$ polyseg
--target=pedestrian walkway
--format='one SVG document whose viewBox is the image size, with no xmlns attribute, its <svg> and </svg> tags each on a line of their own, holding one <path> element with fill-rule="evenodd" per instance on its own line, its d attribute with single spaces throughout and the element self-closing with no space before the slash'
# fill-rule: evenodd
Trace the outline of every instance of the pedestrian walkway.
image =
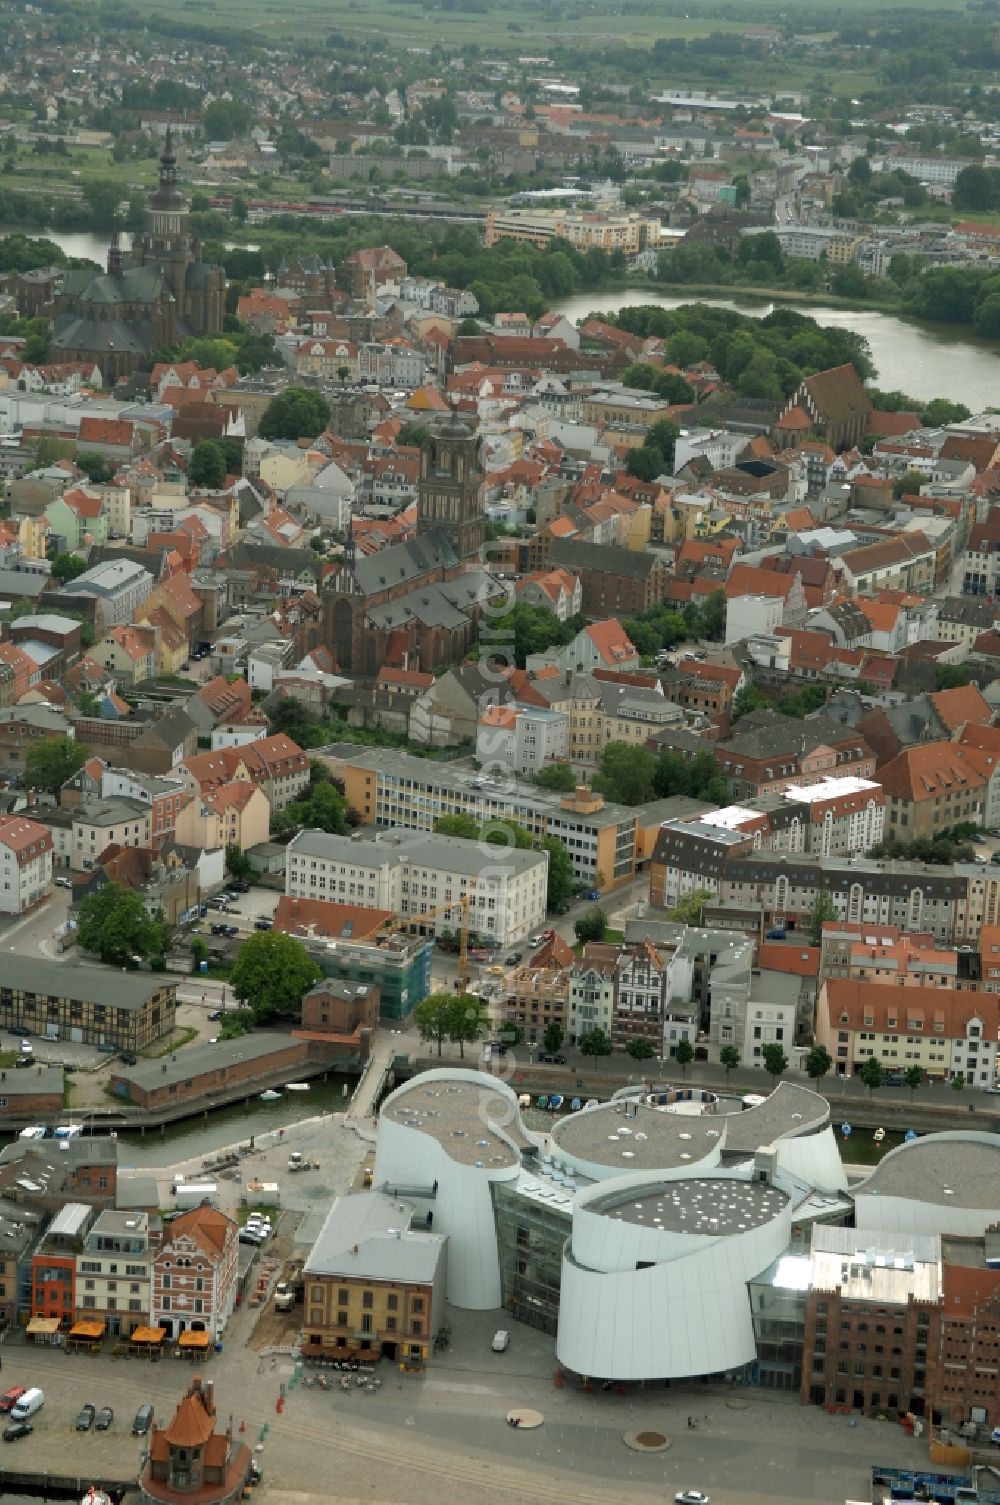
<svg viewBox="0 0 1000 1505">
<path fill-rule="evenodd" d="M 370 1057 L 353 1095 L 344 1120 L 345 1124 L 366 1141 L 375 1142 L 375 1126 L 373 1121 L 386 1077 L 396 1053 L 396 1039 L 391 1035 L 379 1031 L 375 1036 Z"/>
</svg>

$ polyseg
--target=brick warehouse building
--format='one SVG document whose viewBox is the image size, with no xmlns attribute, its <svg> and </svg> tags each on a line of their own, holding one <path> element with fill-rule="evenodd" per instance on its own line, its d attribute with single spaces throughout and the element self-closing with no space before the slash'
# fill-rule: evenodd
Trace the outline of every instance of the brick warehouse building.
<svg viewBox="0 0 1000 1505">
<path fill-rule="evenodd" d="M 122 973 L 110 969 L 99 972 L 8 954 L 0 976 L 0 1027 L 7 1030 L 23 1030 L 43 1036 L 50 1025 L 58 1030 L 57 1038 L 79 1043 L 113 1046 L 117 1050 L 140 1050 L 172 1032 L 174 1026 L 177 982 L 154 974 Z"/>
</svg>

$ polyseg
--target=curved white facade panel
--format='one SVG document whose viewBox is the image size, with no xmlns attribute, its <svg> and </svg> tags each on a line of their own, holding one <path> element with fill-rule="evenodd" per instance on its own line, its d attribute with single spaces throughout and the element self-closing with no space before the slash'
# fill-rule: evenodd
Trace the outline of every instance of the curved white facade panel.
<svg viewBox="0 0 1000 1505">
<path fill-rule="evenodd" d="M 603 1185 L 578 1194 L 573 1211 L 573 1232 L 563 1258 L 556 1352 L 559 1362 L 585 1376 L 627 1380 L 685 1377 L 725 1371 L 752 1361 L 756 1352 L 747 1283 L 787 1248 L 791 1230 L 791 1202 L 784 1197 L 778 1210 L 758 1225 L 718 1236 L 691 1235 L 682 1230 L 642 1226 L 597 1209 L 613 1196 Z M 629 1176 L 618 1179 L 614 1194 L 630 1191 L 638 1198 L 667 1194 L 670 1187 L 704 1180 L 698 1169 L 659 1177 Z M 750 1187 L 747 1177 L 736 1173 L 713 1173 L 720 1190 Z"/>
<path fill-rule="evenodd" d="M 504 1084 L 480 1072 L 449 1069 L 426 1072 L 393 1092 L 384 1102 L 380 1113 L 374 1177 L 375 1185 L 397 1188 L 423 1212 L 433 1212 L 433 1232 L 448 1235 L 448 1301 L 461 1308 L 489 1310 L 501 1306 L 501 1284 L 496 1229 L 490 1187 L 493 1180 L 516 1180 L 520 1172 L 519 1143 L 536 1142 L 522 1127 L 515 1094 Z M 446 1095 L 452 1085 L 465 1083 L 465 1091 L 450 1101 Z M 400 1110 L 414 1113 L 411 1123 L 401 1119 Z M 421 1104 L 418 1110 L 407 1109 L 409 1101 Z M 503 1159 L 503 1165 L 490 1164 L 492 1159 Z M 425 1107 L 434 1100 L 440 1107 Z"/>
<path fill-rule="evenodd" d="M 829 1125 L 821 1131 L 803 1137 L 779 1139 L 775 1145 L 777 1166 L 821 1193 L 835 1194 L 847 1191 L 848 1181 L 833 1128 Z"/>
</svg>

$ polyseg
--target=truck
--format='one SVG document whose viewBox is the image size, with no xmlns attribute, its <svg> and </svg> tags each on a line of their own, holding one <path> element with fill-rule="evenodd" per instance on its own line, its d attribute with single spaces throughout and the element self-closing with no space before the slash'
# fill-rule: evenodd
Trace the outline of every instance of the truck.
<svg viewBox="0 0 1000 1505">
<path fill-rule="evenodd" d="M 293 1309 L 295 1302 L 295 1293 L 291 1284 L 283 1280 L 278 1282 L 275 1289 L 274 1302 L 275 1310 L 279 1312 L 288 1312 Z"/>
<path fill-rule="evenodd" d="M 294 1173 L 306 1169 L 307 1164 L 301 1152 L 290 1152 L 288 1159 L 288 1168 L 289 1172 Z"/>
<path fill-rule="evenodd" d="M 207 1202 L 216 1207 L 218 1206 L 218 1183 L 209 1181 L 186 1181 L 174 1183 L 171 1188 L 178 1209 L 187 1209 L 195 1207 Z"/>
</svg>

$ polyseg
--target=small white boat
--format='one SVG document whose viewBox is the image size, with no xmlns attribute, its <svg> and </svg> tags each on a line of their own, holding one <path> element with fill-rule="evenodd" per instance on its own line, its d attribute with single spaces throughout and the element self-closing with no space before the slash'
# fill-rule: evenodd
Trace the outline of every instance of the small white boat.
<svg viewBox="0 0 1000 1505">
<path fill-rule="evenodd" d="M 266 1102 L 272 1102 L 280 1100 L 281 1093 L 272 1089 L 269 1089 L 260 1094 L 260 1100 Z"/>
<path fill-rule="evenodd" d="M 81 1125 L 65 1125 L 54 1128 L 53 1135 L 57 1139 L 69 1140 L 81 1136 L 83 1131 Z"/>
<path fill-rule="evenodd" d="M 44 1139 L 46 1136 L 46 1127 L 42 1125 L 36 1125 L 27 1127 L 21 1131 L 18 1137 L 22 1140 L 31 1140 Z"/>
<path fill-rule="evenodd" d="M 285 1084 L 287 1091 L 298 1092 L 305 1092 L 310 1090 L 310 1084 L 306 1083 L 294 1082 Z"/>
</svg>

